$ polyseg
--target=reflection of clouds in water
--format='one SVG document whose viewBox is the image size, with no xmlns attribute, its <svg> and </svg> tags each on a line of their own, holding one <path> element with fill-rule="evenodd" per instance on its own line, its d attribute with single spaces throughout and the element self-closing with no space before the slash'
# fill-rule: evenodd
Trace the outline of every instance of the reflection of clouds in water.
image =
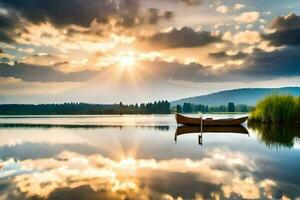
<svg viewBox="0 0 300 200">
<path fill-rule="evenodd" d="M 75 134 L 73 130 L 71 128 L 70 130 L 66 129 L 62 129 L 56 128 L 58 129 L 0 129 L 0 147 L 3 146 L 13 146 L 26 143 L 37 143 L 60 144 L 78 144 L 87 143 L 85 144 L 94 145 L 90 141 L 79 136 Z"/>
<path fill-rule="evenodd" d="M 184 174 L 185 176 L 192 175 L 191 180 L 184 180 L 188 183 L 193 181 L 201 183 L 203 187 L 209 184 L 214 186 L 211 190 L 209 196 L 204 196 L 199 192 L 199 188 L 195 188 L 194 194 L 193 198 L 204 199 L 213 197 L 226 198 L 230 198 L 235 194 L 242 198 L 250 198 L 255 199 L 272 196 L 271 189 L 277 185 L 273 180 L 265 179 L 260 180 L 253 175 L 253 171 L 258 170 L 255 164 L 246 156 L 238 152 L 214 150 L 204 158 L 200 160 L 182 159 L 175 159 L 158 161 L 154 159 L 142 159 L 126 158 L 119 161 L 108 158 L 98 155 L 86 156 L 70 152 L 63 152 L 54 158 L 46 159 L 27 160 L 16 162 L 12 160 L 1 162 L 2 168 L 0 175 L 1 177 L 14 176 L 13 181 L 20 194 L 26 194 L 27 197 L 52 198 L 54 194 L 58 195 L 63 188 L 69 191 L 80 190 L 84 187 L 90 186 L 84 191 L 89 191 L 98 198 L 105 194 L 108 199 L 122 199 L 126 198 L 133 199 L 172 199 L 182 196 L 179 194 L 175 194 L 170 190 L 164 189 L 155 186 L 163 183 L 155 183 L 155 177 L 164 177 L 160 181 L 164 180 L 168 184 L 171 179 L 176 182 L 185 181 L 182 179 L 177 180 L 172 178 Z M 188 184 L 182 189 L 187 191 L 192 183 Z"/>
<path fill-rule="evenodd" d="M 223 190 L 225 198 L 230 198 L 233 192 L 234 193 L 239 194 L 242 198 L 253 199 L 259 199 L 261 198 L 260 193 L 260 189 L 263 189 L 265 195 L 270 193 L 269 191 L 271 186 L 276 186 L 275 182 L 267 179 L 259 182 L 255 182 L 255 180 L 252 177 L 243 179 L 237 178 L 233 179 L 231 184 L 222 186 L 222 192 Z M 269 197 L 272 198 L 272 197 L 273 196 Z"/>
<path fill-rule="evenodd" d="M 57 154 L 58 151 L 53 152 L 50 148 L 52 147 L 56 150 L 65 146 L 66 150 L 77 152 L 81 154 L 92 153 L 99 153 L 115 157 L 119 156 L 121 154 L 130 154 L 135 157 L 139 148 L 146 139 L 154 136 L 152 135 L 147 135 L 148 132 L 160 134 L 162 132 L 155 129 L 158 127 L 125 127 L 123 128 L 112 127 L 108 128 L 82 129 L 65 129 L 60 128 L 42 129 L 35 129 L 31 128 L 25 129 L 0 129 L 0 157 L 8 156 L 20 158 L 20 155 L 12 155 L 23 151 L 25 147 L 29 152 L 26 156 L 32 159 L 32 154 L 45 156 L 40 152 L 46 151 Z M 40 148 L 40 150 L 36 149 L 34 152 L 30 152 L 31 148 Z M 49 149 L 45 149 L 48 145 Z M 85 150 L 89 148 L 89 152 Z M 144 142 L 143 146 L 145 146 Z"/>
</svg>

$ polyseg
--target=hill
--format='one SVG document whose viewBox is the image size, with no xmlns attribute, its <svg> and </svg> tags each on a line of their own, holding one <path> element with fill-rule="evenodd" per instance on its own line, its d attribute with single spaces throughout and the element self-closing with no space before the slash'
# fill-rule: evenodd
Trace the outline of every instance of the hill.
<svg viewBox="0 0 300 200">
<path fill-rule="evenodd" d="M 225 105 L 229 102 L 233 102 L 236 104 L 245 104 L 251 106 L 255 105 L 257 101 L 268 95 L 273 94 L 289 94 L 299 96 L 300 94 L 300 87 L 285 87 L 283 88 L 248 88 L 229 90 L 214 93 L 207 95 L 193 97 L 181 99 L 171 102 L 171 106 L 181 105 L 184 103 L 200 104 L 214 106 Z"/>
</svg>

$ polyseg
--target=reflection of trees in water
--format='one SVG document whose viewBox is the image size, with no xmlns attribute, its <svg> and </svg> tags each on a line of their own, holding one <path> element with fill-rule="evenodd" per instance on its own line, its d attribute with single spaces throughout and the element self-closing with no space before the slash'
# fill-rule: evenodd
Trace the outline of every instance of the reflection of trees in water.
<svg viewBox="0 0 300 200">
<path fill-rule="evenodd" d="M 251 123 L 247 125 L 253 129 L 257 132 L 257 136 L 260 141 L 270 148 L 278 149 L 282 147 L 292 148 L 293 147 L 295 143 L 299 143 L 300 141 L 300 126 L 288 125 L 278 125 L 280 124 L 273 125 L 258 123 Z"/>
<path fill-rule="evenodd" d="M 168 131 L 170 127 L 168 126 L 155 126 L 153 127 L 157 130 L 164 131 Z"/>
<path fill-rule="evenodd" d="M 139 128 L 152 129 L 163 131 L 168 131 L 170 127 L 167 125 L 111 125 L 83 124 L 33 124 L 27 123 L 29 124 L 23 123 L 2 123 L 1 125 L 0 123 L 0 128 L 40 128 L 44 129 L 57 128 L 76 129 L 92 129 L 111 128 L 116 128 L 121 129 L 131 127 Z"/>
</svg>

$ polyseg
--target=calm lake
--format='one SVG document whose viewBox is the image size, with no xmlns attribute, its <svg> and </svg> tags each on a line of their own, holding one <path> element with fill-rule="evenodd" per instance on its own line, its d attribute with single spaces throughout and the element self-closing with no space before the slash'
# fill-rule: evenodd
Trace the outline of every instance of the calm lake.
<svg viewBox="0 0 300 200">
<path fill-rule="evenodd" d="M 30 116 L 23 117 L 13 116 L 0 116 L 0 199 L 10 200 L 31 199 L 40 200 L 49 199 L 74 200 L 78 199 L 97 200 L 101 199 L 126 200 L 131 199 L 135 200 L 210 199 L 300 199 L 300 129 L 295 127 L 267 126 L 257 126 L 249 127 L 245 124 L 241 127 L 230 129 L 206 129 L 202 134 L 198 133 L 198 127 L 190 128 L 177 128 L 173 115 L 144 115 L 126 116 L 42 116 L 38 117 Z M 205 117 L 223 118 L 232 117 L 238 117 L 242 115 L 206 115 Z"/>
</svg>

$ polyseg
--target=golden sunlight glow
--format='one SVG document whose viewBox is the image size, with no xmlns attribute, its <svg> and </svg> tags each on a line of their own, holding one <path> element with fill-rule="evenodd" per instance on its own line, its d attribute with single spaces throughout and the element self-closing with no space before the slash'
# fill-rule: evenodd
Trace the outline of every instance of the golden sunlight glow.
<svg viewBox="0 0 300 200">
<path fill-rule="evenodd" d="M 123 67 L 130 67 L 134 66 L 134 65 L 136 62 L 136 58 L 134 56 L 130 55 L 123 55 L 119 57 L 118 60 L 120 66 Z"/>
</svg>

